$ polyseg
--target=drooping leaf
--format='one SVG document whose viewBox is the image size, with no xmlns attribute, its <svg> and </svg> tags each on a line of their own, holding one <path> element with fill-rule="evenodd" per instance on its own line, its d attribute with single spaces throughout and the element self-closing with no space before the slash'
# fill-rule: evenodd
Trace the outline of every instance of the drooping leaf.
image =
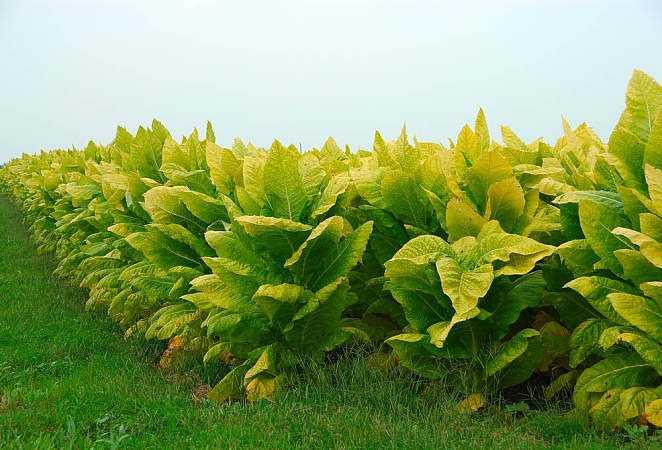
<svg viewBox="0 0 662 450">
<path fill-rule="evenodd" d="M 335 216 L 318 225 L 303 244 L 291 255 L 284 265 L 294 271 L 298 281 L 315 291 L 340 277 L 344 277 L 361 259 L 365 250 L 372 228 L 372 222 L 368 222 L 351 232 L 347 223 L 341 217 Z"/>
<path fill-rule="evenodd" d="M 338 198 L 341 195 L 347 190 L 350 181 L 348 175 L 340 174 L 331 178 L 329 182 L 323 191 L 319 200 L 318 204 L 312 213 L 312 217 L 316 218 L 325 214 L 335 205 Z"/>
<path fill-rule="evenodd" d="M 497 377 L 499 386 L 503 388 L 521 383 L 528 378 L 538 365 L 543 355 L 543 351 L 542 342 L 538 331 L 531 329 L 524 329 L 518 333 L 508 341 L 503 344 L 495 356 L 487 362 L 485 369 L 486 375 L 490 377 Z"/>
<path fill-rule="evenodd" d="M 307 234 L 312 227 L 289 219 L 281 218 L 258 216 L 241 216 L 234 219 L 243 229 L 248 235 L 255 239 L 260 246 L 274 258 L 279 262 L 283 262 L 291 256 L 306 238 Z"/>
<path fill-rule="evenodd" d="M 662 308 L 655 302 L 645 297 L 620 292 L 607 294 L 607 299 L 611 304 L 616 313 L 626 322 L 635 326 L 660 342 L 662 342 Z"/>
<path fill-rule="evenodd" d="M 224 402 L 241 398 L 243 394 L 243 382 L 244 376 L 249 367 L 247 364 L 242 364 L 229 372 L 208 394 L 208 399 L 219 402 Z"/>
<path fill-rule="evenodd" d="M 309 355 L 318 360 L 323 350 L 329 350 L 338 345 L 337 333 L 344 334 L 340 328 L 341 315 L 345 308 L 355 300 L 348 294 L 349 286 L 346 278 L 340 278 L 318 290 L 294 316 L 285 331 L 285 337 L 291 345 L 295 345 L 300 355 Z"/>
<path fill-rule="evenodd" d="M 599 319 L 590 319 L 583 322 L 573 330 L 571 338 L 569 357 L 569 362 L 571 367 L 575 368 L 584 361 L 588 357 L 599 349 L 599 341 L 602 333 L 612 325 L 608 321 Z"/>
<path fill-rule="evenodd" d="M 584 371 L 578 378 L 573 395 L 573 399 L 576 405 L 583 409 L 588 409 L 605 392 L 611 389 L 641 386 L 643 387 L 650 386 L 659 379 L 657 373 L 636 354 L 628 353 L 623 353 L 606 358 Z"/>
<path fill-rule="evenodd" d="M 437 356 L 433 351 L 433 347 L 429 344 L 429 336 L 424 334 L 408 333 L 394 336 L 386 340 L 386 343 L 393 348 L 399 359 L 402 365 L 419 374 L 430 379 L 437 379 L 442 376 L 442 372 L 436 363 L 434 357 Z"/>
<path fill-rule="evenodd" d="M 597 276 L 581 277 L 568 282 L 565 287 L 572 289 L 581 295 L 597 310 L 604 316 L 613 322 L 624 324 L 623 319 L 615 312 L 611 303 L 608 299 L 608 295 L 614 293 L 625 293 L 636 294 L 636 289 L 624 282 L 618 280 Z"/>
</svg>

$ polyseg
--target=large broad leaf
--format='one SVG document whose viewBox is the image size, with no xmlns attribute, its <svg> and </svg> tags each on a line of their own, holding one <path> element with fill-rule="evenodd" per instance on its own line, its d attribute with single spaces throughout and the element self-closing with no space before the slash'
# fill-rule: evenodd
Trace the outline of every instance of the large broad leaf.
<svg viewBox="0 0 662 450">
<path fill-rule="evenodd" d="M 636 353 L 621 353 L 606 358 L 584 371 L 580 376 L 577 381 L 573 395 L 574 404 L 584 410 L 589 409 L 601 396 L 606 391 L 617 388 L 621 389 L 639 386 L 643 387 L 652 386 L 659 381 L 659 377 L 653 368 L 644 361 Z"/>
<path fill-rule="evenodd" d="M 343 312 L 355 299 L 348 294 L 349 284 L 346 278 L 340 278 L 317 291 L 313 296 L 309 298 L 306 304 L 297 311 L 289 325 L 285 329 L 285 337 L 289 345 L 300 355 L 309 355 L 316 359 L 320 357 L 323 351 L 327 351 L 338 345 L 345 338 L 350 337 L 341 329 L 341 316 Z"/>
<path fill-rule="evenodd" d="M 184 186 L 189 188 L 194 192 L 198 192 L 207 195 L 214 195 L 215 190 L 209 179 L 209 175 L 206 171 L 201 169 L 189 171 L 183 170 L 180 166 L 170 164 L 161 166 L 161 171 L 168 180 L 168 186 Z"/>
<path fill-rule="evenodd" d="M 185 302 L 168 305 L 162 308 L 152 315 L 149 328 L 145 331 L 145 336 L 148 340 L 156 337 L 167 339 L 171 337 L 173 333 L 179 330 L 181 326 L 191 321 L 197 312 L 195 306 Z"/>
<path fill-rule="evenodd" d="M 637 418 L 643 415 L 648 404 L 659 398 L 662 393 L 659 389 L 635 387 L 623 391 L 620 396 L 621 404 L 621 413 L 624 419 L 627 420 Z"/>
<path fill-rule="evenodd" d="M 184 227 L 178 224 L 165 224 L 155 223 L 146 225 L 147 231 L 156 230 L 174 240 L 182 243 L 188 246 L 195 251 L 196 254 L 200 256 L 212 256 L 213 254 L 211 248 L 207 245 L 205 241 Z"/>
<path fill-rule="evenodd" d="M 593 421 L 603 428 L 608 424 L 615 428 L 623 425 L 624 421 L 621 411 L 621 396 L 625 390 L 621 388 L 614 388 L 606 391 L 591 408 L 588 412 Z"/>
<path fill-rule="evenodd" d="M 417 145 L 425 149 L 426 156 L 420 162 L 418 178 L 429 199 L 431 194 L 439 200 L 441 205 L 445 205 L 453 195 L 449 183 L 452 179 L 450 169 L 452 166 L 452 154 L 437 144 L 427 144 L 417 143 Z M 441 213 L 437 211 L 438 216 Z"/>
<path fill-rule="evenodd" d="M 613 324 L 605 320 L 597 319 L 588 319 L 576 327 L 572 332 L 571 339 L 569 357 L 569 362 L 571 367 L 575 368 L 595 352 L 599 350 L 599 341 L 603 332 Z"/>
<path fill-rule="evenodd" d="M 633 188 L 629 188 L 621 185 L 616 188 L 623 206 L 623 210 L 631 223 L 633 228 L 640 229 L 640 220 L 639 216 L 643 213 L 647 213 L 652 207 L 648 198 L 642 193 Z"/>
<path fill-rule="evenodd" d="M 283 218 L 268 217 L 262 216 L 241 216 L 234 219 L 242 227 L 246 234 L 252 237 L 260 247 L 277 261 L 282 264 L 292 255 L 306 238 L 312 228 L 310 225 L 304 224 Z"/>
<path fill-rule="evenodd" d="M 642 359 L 648 363 L 662 376 L 662 344 L 661 344 L 641 334 L 637 333 L 624 332 L 626 333 L 619 333 L 611 340 L 610 344 L 614 344 L 618 342 L 623 342 L 629 344 L 639 355 Z"/>
<path fill-rule="evenodd" d="M 485 153 L 480 157 L 468 172 L 467 181 L 468 188 L 473 200 L 481 211 L 484 210 L 487 200 L 489 187 L 495 183 L 512 176 L 512 169 L 507 160 L 503 157 L 499 151 L 493 150 Z"/>
<path fill-rule="evenodd" d="M 248 381 L 256 377 L 267 375 L 275 376 L 277 371 L 277 360 L 278 358 L 276 346 L 270 345 L 263 350 L 261 352 L 255 363 L 244 375 L 245 380 Z"/>
<path fill-rule="evenodd" d="M 235 186 L 243 183 L 243 175 L 241 162 L 230 149 L 223 148 L 210 141 L 206 141 L 206 160 L 209 167 L 209 174 L 212 181 L 220 193 L 228 195 L 232 192 Z"/>
<path fill-rule="evenodd" d="M 476 164 L 480 157 L 489 151 L 489 136 L 486 132 L 486 122 L 479 112 L 475 125 L 475 132 L 466 124 L 461 130 L 457 139 L 457 144 L 454 149 L 455 157 L 455 170 L 460 172 L 457 174 L 463 177 L 467 167 Z"/>
<path fill-rule="evenodd" d="M 153 133 L 141 126 L 138 130 L 134 139 L 127 131 L 118 126 L 118 135 L 116 141 L 119 137 L 122 141 L 122 150 L 125 152 L 122 157 L 122 163 L 127 171 L 135 170 L 140 173 L 141 177 L 148 177 L 157 180 L 162 179 L 159 170 L 161 163 L 161 151 L 165 136 Z"/>
<path fill-rule="evenodd" d="M 436 322 L 448 320 L 452 315 L 449 298 L 443 294 L 439 277 L 435 268 L 436 261 L 441 254 L 449 251 L 450 245 L 441 238 L 428 235 L 415 238 L 406 243 L 385 265 L 386 269 L 385 276 L 389 281 L 386 287 L 403 308 L 408 322 L 416 330 L 422 332 Z"/>
<path fill-rule="evenodd" d="M 316 218 L 325 214 L 336 204 L 338 197 L 346 191 L 349 185 L 350 180 L 348 176 L 344 174 L 340 174 L 331 178 L 323 191 L 316 207 L 310 216 Z"/>
<path fill-rule="evenodd" d="M 495 276 L 506 275 L 520 275 L 530 272 L 538 261 L 552 254 L 554 247 L 540 243 L 532 239 L 517 235 L 505 233 L 496 221 L 491 221 L 482 228 L 472 249 L 466 252 L 464 248 L 465 244 L 455 243 L 454 248 L 462 252 L 463 264 L 472 264 L 476 266 L 480 264 L 491 263 L 495 266 Z"/>
<path fill-rule="evenodd" d="M 662 169 L 653 167 L 651 164 L 645 164 L 645 175 L 648 188 L 648 192 L 650 197 L 653 211 L 659 216 L 662 216 Z"/>
<path fill-rule="evenodd" d="M 205 235 L 207 243 L 213 248 L 220 259 L 224 263 L 226 270 L 230 270 L 234 273 L 254 277 L 264 283 L 273 283 L 286 277 L 286 273 L 278 263 L 267 257 L 265 253 L 258 252 L 254 247 L 248 246 L 244 240 L 234 232 L 228 231 L 208 231 Z"/>
<path fill-rule="evenodd" d="M 344 219 L 338 216 L 334 216 L 319 224 L 311 233 L 307 239 L 292 255 L 285 263 L 285 266 L 294 272 L 296 281 L 313 290 L 317 289 L 340 277 L 345 276 L 361 259 L 365 250 L 372 228 L 372 222 L 368 222 L 352 232 L 349 223 Z"/>
<path fill-rule="evenodd" d="M 628 85 L 626 96 L 626 108 L 610 137 L 608 146 L 609 152 L 621 159 L 625 165 L 635 176 L 638 182 L 643 184 L 643 174 L 644 148 L 651 135 L 652 127 L 657 115 L 662 109 L 662 87 L 655 80 L 639 70 L 635 70 Z"/>
<path fill-rule="evenodd" d="M 442 228 L 445 228 L 445 223 L 446 209 L 449 199 L 450 198 L 446 198 L 442 199 L 433 192 L 424 188 L 424 191 L 427 196 L 428 200 L 434 211 L 437 221 Z"/>
<path fill-rule="evenodd" d="M 647 282 L 662 280 L 662 269 L 656 266 L 639 251 L 628 249 L 623 249 L 613 252 L 623 269 L 623 278 L 631 281 L 634 285 L 638 285 Z M 654 255 L 648 255 L 656 259 Z"/>
<path fill-rule="evenodd" d="M 496 281 L 493 289 L 480 307 L 492 314 L 484 323 L 490 327 L 493 339 L 499 339 L 506 335 L 510 326 L 517 321 L 523 309 L 535 307 L 540 304 L 546 292 L 546 284 L 541 271 L 536 271 L 521 277 L 514 283 L 502 278 Z"/>
<path fill-rule="evenodd" d="M 502 345 L 494 357 L 488 361 L 485 367 L 485 374 L 489 377 L 496 377 L 498 385 L 502 388 L 518 384 L 528 379 L 539 364 L 543 354 L 543 347 L 539 332 L 532 329 L 524 329 L 518 333 Z"/>
<path fill-rule="evenodd" d="M 326 174 L 322 168 L 316 154 L 312 152 L 306 152 L 301 155 L 298 165 L 305 193 L 311 199 L 319 196 L 322 184 L 326 177 Z"/>
<path fill-rule="evenodd" d="M 545 303 L 554 307 L 558 314 L 562 324 L 569 328 L 573 329 L 586 320 L 593 318 L 602 318 L 603 316 L 596 310 L 577 292 L 569 290 L 564 290 L 560 292 L 548 292 L 544 299 Z"/>
<path fill-rule="evenodd" d="M 248 195 L 261 207 L 267 202 L 267 198 L 265 190 L 264 171 L 267 159 L 267 154 L 264 152 L 255 152 L 246 156 L 243 161 L 243 176 L 244 188 Z"/>
<path fill-rule="evenodd" d="M 442 358 L 455 359 L 474 360 L 485 351 L 484 343 L 492 340 L 489 329 L 484 326 L 484 320 L 489 316 L 489 312 L 479 309 L 479 313 L 475 316 L 475 311 L 469 311 L 466 315 L 453 314 L 449 321 L 435 323 L 426 330 L 430 337 L 430 343 L 434 346 L 440 349 Z"/>
<path fill-rule="evenodd" d="M 492 184 L 489 188 L 487 204 L 485 210 L 485 216 L 498 221 L 503 229 L 509 231 L 513 231 L 520 215 L 524 212 L 525 202 L 524 193 L 520 185 L 514 177 L 510 177 Z"/>
<path fill-rule="evenodd" d="M 539 163 L 539 154 L 537 149 L 533 149 L 528 146 L 507 126 L 501 126 L 501 132 L 505 146 L 503 150 L 506 157 L 512 165 L 521 164 L 535 164 Z"/>
<path fill-rule="evenodd" d="M 387 264 L 387 270 L 391 269 L 391 273 L 398 276 L 401 274 L 406 276 L 406 272 L 401 271 L 396 264 L 390 264 L 393 262 L 404 260 L 417 265 L 425 265 L 433 263 L 437 260 L 440 255 L 445 254 L 450 251 L 451 247 L 448 243 L 438 236 L 424 235 L 415 238 L 406 243 L 393 257 Z"/>
<path fill-rule="evenodd" d="M 647 404 L 645 409 L 644 418 L 650 423 L 658 427 L 662 427 L 662 398 L 657 398 L 659 399 L 654 400 Z M 662 394 L 659 395 L 662 396 Z"/>
<path fill-rule="evenodd" d="M 660 110 L 657 115 L 654 121 L 649 138 L 644 150 L 644 164 L 658 169 L 662 169 L 662 110 Z"/>
<path fill-rule="evenodd" d="M 426 280 L 429 284 L 425 289 L 417 289 L 409 284 L 412 280 L 401 279 L 387 283 L 385 287 L 389 290 L 398 303 L 402 306 L 407 322 L 417 331 L 424 331 L 433 324 L 439 321 L 444 321 L 449 319 L 453 316 L 453 311 L 449 299 L 441 292 L 441 286 L 438 281 L 436 286 L 438 290 L 434 292 L 430 292 L 429 287 L 435 284 Z M 438 279 L 431 268 L 430 272 Z"/>
<path fill-rule="evenodd" d="M 243 396 L 243 386 L 244 376 L 250 366 L 248 361 L 231 370 L 220 382 L 216 384 L 212 390 L 208 394 L 208 398 L 213 401 L 222 402 L 239 399 Z"/>
<path fill-rule="evenodd" d="M 351 177 L 353 185 L 356 189 L 361 197 L 367 201 L 372 206 L 380 208 L 386 208 L 384 200 L 382 196 L 381 183 L 386 171 L 385 167 L 378 167 L 376 158 L 372 156 L 370 157 L 361 158 L 359 167 L 351 170 Z"/>
<path fill-rule="evenodd" d="M 237 275 L 229 271 L 225 271 L 220 267 L 214 267 L 217 273 L 198 277 L 191 281 L 191 286 L 196 292 L 182 296 L 186 300 L 197 305 L 200 309 L 205 310 L 215 307 L 226 309 L 239 312 L 252 311 L 255 309 L 251 299 L 254 294 L 260 286 L 260 281 L 250 277 Z M 209 258 L 206 263 L 214 265 Z"/>
<path fill-rule="evenodd" d="M 433 216 L 426 195 L 411 174 L 407 174 L 400 170 L 389 170 L 385 174 L 381 182 L 381 187 L 382 197 L 387 209 L 397 218 L 403 222 L 426 230 L 430 221 Z"/>
<path fill-rule="evenodd" d="M 599 258 L 595 253 L 586 239 L 568 241 L 558 246 L 557 251 L 566 267 L 574 274 L 579 276 L 583 275 L 587 275 L 593 272 L 595 263 L 599 262 Z"/>
<path fill-rule="evenodd" d="M 622 318 L 615 312 L 612 305 L 607 296 L 613 293 L 628 293 L 633 294 L 638 293 L 636 289 L 630 285 L 622 281 L 598 276 L 582 277 L 574 279 L 565 285 L 566 288 L 572 289 L 581 295 L 598 311 L 605 317 L 615 323 L 626 324 Z"/>
<path fill-rule="evenodd" d="M 374 152 L 378 157 L 380 165 L 387 166 L 392 168 L 401 170 L 407 173 L 413 173 L 418 165 L 420 160 L 420 149 L 411 146 L 408 142 L 406 127 L 403 127 L 400 135 L 396 141 L 390 142 L 385 142 L 379 133 L 375 133 L 374 146 Z"/>
<path fill-rule="evenodd" d="M 650 282 L 642 283 L 639 287 L 646 296 L 651 298 L 657 303 L 660 308 L 662 308 L 662 281 L 652 281 Z"/>
<path fill-rule="evenodd" d="M 490 146 L 490 139 L 489 130 L 486 119 L 485 114 L 482 108 L 480 108 L 477 114 L 474 124 L 475 133 L 477 137 L 478 145 L 478 154 L 488 150 Z"/>
<path fill-rule="evenodd" d="M 611 232 L 618 236 L 624 236 L 634 244 L 638 246 L 641 254 L 644 257 L 653 265 L 658 268 L 662 268 L 662 243 L 644 233 L 637 232 L 637 231 L 625 228 L 616 228 Z M 662 272 L 657 274 L 656 279 L 662 279 Z M 655 281 L 652 279 L 650 280 L 643 280 L 638 282 L 651 281 Z"/>
<path fill-rule="evenodd" d="M 295 221 L 299 221 L 308 204 L 308 199 L 302 177 L 299 171 L 299 161 L 301 156 L 295 149 L 283 147 L 280 143 L 275 142 L 270 151 L 264 166 L 264 188 L 267 200 L 274 216 Z"/>
<path fill-rule="evenodd" d="M 246 385 L 246 400 L 253 402 L 266 399 L 269 400 L 273 400 L 279 389 L 279 387 L 282 383 L 282 376 L 264 375 L 253 377 Z"/>
<path fill-rule="evenodd" d="M 213 275 L 207 275 L 194 279 L 191 284 L 202 295 L 192 294 L 186 297 L 189 301 L 222 307 L 236 311 L 257 311 L 256 304 L 251 299 L 260 286 L 266 284 L 280 284 L 291 280 L 280 264 L 276 263 L 263 252 L 258 252 L 254 247 L 247 245 L 246 241 L 233 232 L 210 231 L 206 233 L 206 240 L 219 256 L 212 258 L 203 258 L 205 263 L 211 268 Z"/>
<path fill-rule="evenodd" d="M 197 160 L 192 159 L 186 148 L 179 145 L 175 140 L 168 136 L 163 143 L 162 154 L 162 165 L 167 165 L 169 164 L 176 165 L 186 170 L 192 170 L 197 169 Z"/>
<path fill-rule="evenodd" d="M 446 215 L 445 222 L 450 242 L 453 242 L 465 236 L 477 236 L 483 225 L 488 222 L 484 217 L 477 212 L 468 204 L 461 200 L 454 198 L 448 202 L 446 209 Z"/>
<path fill-rule="evenodd" d="M 73 206 L 78 207 L 82 207 L 86 206 L 92 199 L 100 193 L 98 186 L 91 184 L 80 184 L 70 183 L 66 185 L 66 192 L 70 195 Z"/>
<path fill-rule="evenodd" d="M 641 213 L 639 216 L 640 229 L 642 233 L 648 236 L 657 241 L 662 241 L 662 217 L 658 217 L 657 215 L 649 213 Z"/>
<path fill-rule="evenodd" d="M 635 387 L 627 389 L 616 388 L 608 390 L 590 410 L 589 414 L 593 420 L 598 426 L 603 426 L 608 425 L 612 428 L 617 428 L 622 426 L 628 421 L 632 419 L 645 420 L 650 423 L 656 425 L 654 418 L 647 414 L 650 405 L 657 401 L 662 393 L 661 388 L 643 387 Z"/>
<path fill-rule="evenodd" d="M 290 321 L 300 306 L 308 300 L 313 293 L 305 290 L 302 286 L 290 284 L 283 284 L 275 285 L 268 284 L 260 286 L 252 298 L 258 305 L 264 314 L 268 317 L 272 324 L 282 327 Z"/>
<path fill-rule="evenodd" d="M 483 330 L 479 331 L 473 329 L 468 321 L 473 318 L 480 315 L 481 312 L 477 307 L 469 310 L 460 312 L 455 312 L 450 320 L 438 322 L 430 326 L 426 330 L 430 337 L 430 343 L 439 348 L 443 348 L 449 356 L 468 358 L 481 350 L 474 345 L 479 340 Z M 466 339 L 470 335 L 470 341 L 468 344 Z"/>
<path fill-rule="evenodd" d="M 560 212 L 559 208 L 541 201 L 538 188 L 529 190 L 524 196 L 524 209 L 514 225 L 509 231 L 528 237 L 545 236 L 562 229 L 560 221 Z M 541 239 L 536 237 L 537 241 Z"/>
<path fill-rule="evenodd" d="M 314 228 L 307 238 L 285 263 L 285 267 L 291 268 L 296 265 L 300 266 L 298 272 L 306 272 L 306 267 L 308 263 L 313 263 L 313 261 L 309 261 L 309 257 L 317 251 L 323 250 L 327 247 L 337 245 L 341 238 L 351 232 L 351 224 L 343 218 L 339 216 L 333 216 L 321 222 L 318 226 Z"/>
<path fill-rule="evenodd" d="M 442 256 L 437 260 L 436 265 L 441 281 L 444 293 L 450 298 L 457 315 L 465 319 L 473 317 L 479 313 L 477 307 L 479 299 L 486 295 L 494 278 L 492 264 L 482 264 L 477 267 L 468 269 L 461 267 L 459 261 L 451 257 Z"/>
<path fill-rule="evenodd" d="M 125 238 L 130 245 L 141 252 L 147 260 L 160 267 L 166 269 L 177 266 L 185 266 L 195 268 L 201 267 L 202 263 L 199 256 L 193 249 L 183 242 L 176 240 L 157 230 L 154 229 L 148 232 L 141 232 L 133 233 Z"/>
<path fill-rule="evenodd" d="M 144 207 L 154 222 L 165 223 L 178 223 L 187 225 L 193 229 L 202 229 L 201 225 L 187 209 L 177 194 L 183 190 L 183 188 L 175 187 L 158 186 L 151 189 L 144 194 Z"/>
<path fill-rule="evenodd" d="M 622 208 L 622 202 L 618 193 L 609 191 L 599 190 L 586 190 L 584 191 L 571 191 L 557 197 L 553 202 L 559 205 L 574 204 L 578 204 L 582 201 L 589 201 L 599 204 L 619 212 Z"/>
<path fill-rule="evenodd" d="M 318 289 L 335 279 L 346 275 L 362 258 L 372 230 L 373 222 L 367 222 L 359 227 L 340 241 L 336 246 L 330 247 L 328 252 L 322 252 L 320 260 L 321 264 L 310 279 L 311 283 L 311 289 Z"/>
<path fill-rule="evenodd" d="M 368 219 L 374 222 L 374 231 L 369 242 L 370 248 L 379 263 L 382 264 L 391 259 L 396 252 L 409 240 L 409 238 L 402 223 L 398 221 L 390 214 L 386 211 L 369 205 L 362 205 L 359 209 L 366 214 Z"/>
<path fill-rule="evenodd" d="M 407 333 L 394 336 L 386 340 L 387 344 L 392 347 L 402 365 L 419 374 L 429 379 L 437 379 L 442 377 L 443 373 L 435 362 L 435 357 L 439 357 L 435 349 L 429 342 L 430 337 L 426 334 Z"/>
<path fill-rule="evenodd" d="M 144 208 L 150 215 L 153 221 L 159 223 L 179 223 L 192 231 L 200 233 L 204 231 L 205 225 L 220 220 L 227 220 L 227 214 L 225 208 L 220 201 L 201 193 L 192 191 L 184 186 L 158 186 L 151 189 L 144 194 Z"/>
<path fill-rule="evenodd" d="M 601 258 L 602 263 L 614 273 L 617 274 L 622 274 L 622 269 L 617 259 L 613 253 L 616 250 L 627 248 L 628 245 L 626 241 L 615 236 L 611 232 L 614 228 L 621 227 L 631 227 L 627 218 L 621 210 L 590 200 L 581 200 L 579 203 L 579 217 L 582 229 L 585 236 L 594 252 Z"/>
<path fill-rule="evenodd" d="M 633 325 L 648 334 L 659 342 L 662 342 L 662 308 L 654 301 L 641 296 L 623 293 L 613 293 L 606 296 L 609 301 L 618 315 L 629 324 Z"/>
<path fill-rule="evenodd" d="M 189 211 L 196 217 L 206 224 L 211 224 L 220 220 L 227 222 L 229 221 L 229 217 L 222 201 L 202 193 L 189 190 L 184 190 L 181 194 L 181 199 Z"/>
<path fill-rule="evenodd" d="M 478 301 L 486 295 L 495 277 L 502 274 L 509 275 L 523 274 L 529 272 L 538 260 L 552 253 L 553 248 L 524 237 L 505 233 L 495 220 L 485 225 L 477 237 L 467 236 L 450 245 L 441 239 L 433 236 L 422 236 L 411 241 L 387 263 L 386 276 L 393 281 L 389 286 L 398 300 L 415 314 L 410 314 L 417 324 L 426 323 L 426 328 L 435 323 L 433 342 L 440 347 L 454 326 L 479 314 Z M 451 318 L 447 317 L 444 305 L 439 309 L 436 302 L 423 302 L 424 307 L 411 304 L 424 299 L 413 295 L 403 295 L 404 291 L 408 293 L 418 290 L 424 292 L 423 286 L 433 287 L 435 283 L 430 281 L 426 266 L 434 261 L 444 294 L 450 299 L 454 313 Z M 432 313 L 431 317 L 423 318 L 418 316 L 427 312 Z"/>
</svg>

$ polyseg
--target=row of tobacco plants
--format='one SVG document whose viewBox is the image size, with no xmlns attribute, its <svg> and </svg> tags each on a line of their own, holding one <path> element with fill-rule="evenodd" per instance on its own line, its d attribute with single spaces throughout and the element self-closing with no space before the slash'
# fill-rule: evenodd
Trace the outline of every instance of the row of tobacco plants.
<svg viewBox="0 0 662 450">
<path fill-rule="evenodd" d="M 479 408 L 486 395 L 530 380 L 549 380 L 548 397 L 572 388 L 574 404 L 599 424 L 613 428 L 632 422 L 662 427 L 662 87 L 644 73 L 635 70 L 627 90 L 626 108 L 606 144 L 584 123 L 573 129 L 564 122 L 564 134 L 553 147 L 540 140 L 527 144 L 503 126 L 501 144 L 491 139 L 483 112 L 448 145 L 409 140 L 404 130 L 397 140 L 388 142 L 376 133 L 372 151 L 342 149 L 331 139 L 305 153 L 276 141 L 267 150 L 236 140 L 230 149 L 217 145 L 210 125 L 203 139 L 195 132 L 178 143 L 157 120 L 134 135 L 120 127 L 111 145 L 88 144 L 84 150 L 50 151 L 13 160 L 0 171 L 0 184 L 18 200 L 41 250 L 56 255 L 57 274 L 89 290 L 88 307 L 105 309 L 128 332 L 169 341 L 207 361 L 222 361 L 227 373 L 208 395 L 215 400 L 271 398 L 283 385 L 283 375 L 303 360 L 323 363 L 325 354 L 351 341 L 385 342 L 399 363 L 427 379 L 451 377 L 461 365 L 468 408 Z"/>
</svg>

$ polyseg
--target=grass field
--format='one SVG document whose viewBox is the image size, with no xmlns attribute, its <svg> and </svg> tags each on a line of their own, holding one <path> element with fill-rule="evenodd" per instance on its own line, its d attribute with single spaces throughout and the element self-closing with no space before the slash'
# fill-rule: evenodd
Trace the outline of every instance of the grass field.
<svg viewBox="0 0 662 450">
<path fill-rule="evenodd" d="M 587 427 L 584 420 L 566 412 L 561 404 L 548 405 L 549 411 L 526 410 L 522 413 L 506 405 L 493 405 L 471 417 L 455 411 L 456 398 L 447 386 L 422 384 L 404 371 L 392 370 L 385 375 L 360 359 L 361 349 L 351 352 L 322 370 L 312 369 L 296 378 L 297 383 L 274 403 L 220 405 L 197 399 L 194 394 L 211 374 L 203 369 L 177 375 L 164 373 L 157 366 L 161 346 L 135 339 L 126 342 L 118 327 L 107 318 L 84 310 L 84 293 L 52 277 L 53 265 L 51 257 L 37 255 L 17 211 L 7 198 L 0 196 L 0 448 L 425 448 L 593 448 L 657 448 L 658 443 L 631 433 L 630 437 L 604 434 Z"/>
</svg>

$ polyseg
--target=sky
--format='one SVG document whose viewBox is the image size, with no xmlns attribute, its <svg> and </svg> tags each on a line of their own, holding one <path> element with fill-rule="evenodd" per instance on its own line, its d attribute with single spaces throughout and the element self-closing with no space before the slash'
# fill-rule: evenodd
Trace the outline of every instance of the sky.
<svg viewBox="0 0 662 450">
<path fill-rule="evenodd" d="M 228 145 L 235 136 L 265 147 L 275 138 L 305 147 L 318 146 L 329 136 L 354 148 L 370 148 L 375 129 L 394 139 L 403 125 L 420 140 L 446 142 L 483 107 L 493 134 L 505 123 L 527 141 L 542 137 L 553 143 L 560 134 L 563 115 L 574 125 L 586 121 L 606 140 L 623 107 L 625 87 L 633 69 L 640 68 L 662 82 L 662 0 L 532 0 L 470 1 L 382 0 L 198 1 L 0 0 L 0 164 L 24 152 L 84 146 L 89 139 L 107 145 L 113 138 L 117 124 L 133 130 L 157 117 L 178 138 L 211 120 L 219 143 Z"/>
</svg>

